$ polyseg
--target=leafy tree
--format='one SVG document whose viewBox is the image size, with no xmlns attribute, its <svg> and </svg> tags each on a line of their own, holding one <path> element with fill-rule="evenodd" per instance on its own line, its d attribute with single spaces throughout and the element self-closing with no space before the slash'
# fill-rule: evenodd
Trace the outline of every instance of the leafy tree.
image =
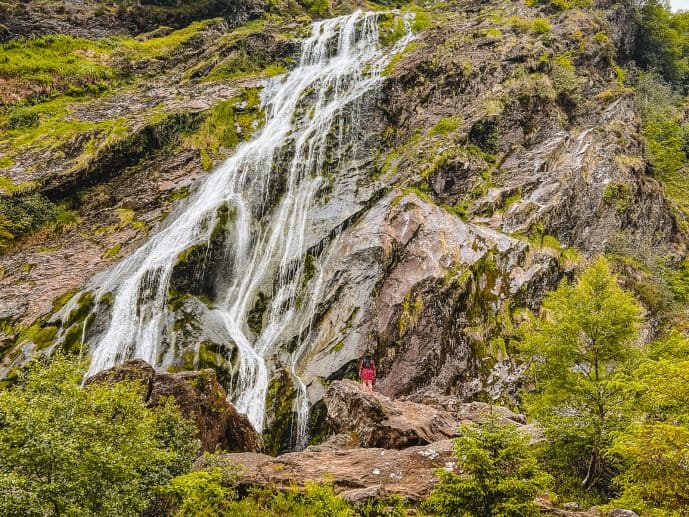
<svg viewBox="0 0 689 517">
<path fill-rule="evenodd" d="M 603 454 L 611 442 L 611 432 L 625 428 L 630 418 L 624 406 L 623 375 L 630 369 L 637 354 L 634 342 L 637 337 L 637 325 L 640 315 L 640 307 L 630 293 L 620 288 L 605 259 L 601 258 L 584 271 L 576 284 L 564 283 L 555 291 L 547 295 L 543 305 L 541 317 L 533 320 L 525 330 L 525 349 L 531 359 L 530 371 L 534 385 L 534 391 L 524 397 L 527 410 L 543 425 L 547 439 L 544 452 L 549 464 L 565 478 L 579 478 L 585 490 L 591 487 L 606 489 L 613 472 Z"/>
<path fill-rule="evenodd" d="M 57 356 L 47 367 L 37 362 L 29 367 L 18 384 L 0 392 L 0 514 L 10 516 L 94 515 L 105 516 L 138 516 L 153 500 L 155 487 L 190 468 L 198 444 L 193 438 L 196 428 L 182 418 L 171 400 L 155 409 L 147 409 L 140 396 L 140 385 L 124 382 L 112 385 L 94 384 L 82 388 L 83 364 Z"/>
<path fill-rule="evenodd" d="M 644 68 L 657 71 L 669 82 L 677 87 L 685 87 L 689 85 L 689 13 L 672 13 L 667 3 L 659 0 L 647 0 L 642 2 L 638 11 L 638 33 L 636 45 L 636 60 Z"/>
<path fill-rule="evenodd" d="M 616 435 L 611 453 L 619 455 L 631 464 L 614 480 L 622 490 L 622 497 L 615 503 L 636 510 L 646 515 L 666 515 L 670 514 L 689 515 L 689 447 L 689 410 L 686 405 L 689 395 L 689 340 L 673 332 L 664 340 L 654 344 L 649 354 L 642 362 L 627 386 L 629 403 L 645 411 L 645 421 L 638 422 Z"/>
<path fill-rule="evenodd" d="M 492 417 L 481 426 L 467 425 L 461 427 L 462 436 L 454 441 L 454 454 L 457 459 L 457 467 L 461 475 L 443 470 L 438 471 L 440 482 L 424 505 L 429 510 L 440 516 L 464 517 L 519 516 L 540 515 L 533 498 L 549 486 L 551 478 L 540 469 L 534 454 L 529 446 L 527 437 L 512 424 L 502 424 Z"/>
</svg>

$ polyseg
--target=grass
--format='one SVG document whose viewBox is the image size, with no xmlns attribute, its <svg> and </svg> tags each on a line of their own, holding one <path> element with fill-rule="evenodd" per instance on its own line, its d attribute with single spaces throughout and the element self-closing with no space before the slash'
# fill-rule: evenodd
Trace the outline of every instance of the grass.
<svg viewBox="0 0 689 517">
<path fill-rule="evenodd" d="M 446 135 L 455 131 L 459 127 L 462 122 L 461 117 L 448 117 L 440 120 L 429 132 L 429 136 Z"/>
<path fill-rule="evenodd" d="M 200 151 L 204 169 L 209 170 L 214 165 L 215 160 L 223 158 L 223 149 L 230 149 L 249 137 L 260 125 L 263 119 L 263 113 L 258 109 L 259 103 L 258 89 L 246 89 L 242 95 L 219 103 L 209 112 L 199 128 L 184 138 L 184 145 Z M 246 102 L 245 108 L 238 110 L 237 105 L 241 102 Z"/>
<path fill-rule="evenodd" d="M 125 37 L 115 37 L 107 39 L 115 46 L 124 51 L 129 53 L 127 57 L 134 60 L 153 59 L 159 59 L 168 57 L 195 37 L 204 29 L 215 24 L 221 23 L 223 19 L 218 18 L 195 22 L 182 29 L 174 31 L 167 35 L 144 40 Z"/>
<path fill-rule="evenodd" d="M 107 64 L 107 58 L 113 47 L 112 42 L 105 40 L 90 40 L 63 35 L 51 35 L 29 40 L 11 41 L 0 46 L 0 76 L 6 80 L 14 80 L 17 89 L 23 84 L 26 91 L 34 91 L 33 95 L 24 96 L 18 91 L 13 93 L 21 100 L 27 97 L 48 97 L 58 92 L 76 95 L 85 93 L 102 91 L 108 88 L 108 84 L 116 75 L 115 70 Z M 12 104 L 13 95 L 3 99 L 5 104 Z"/>
</svg>

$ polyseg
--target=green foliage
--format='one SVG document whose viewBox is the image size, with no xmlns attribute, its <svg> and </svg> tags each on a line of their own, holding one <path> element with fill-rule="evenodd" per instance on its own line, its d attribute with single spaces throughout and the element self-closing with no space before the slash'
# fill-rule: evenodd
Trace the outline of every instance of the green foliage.
<svg viewBox="0 0 689 517">
<path fill-rule="evenodd" d="M 77 361 L 56 357 L 47 367 L 37 362 L 29 366 L 17 384 L 0 393 L 0 496 L 0 514 L 11 516 L 74 515 L 130 516 L 138 515 L 152 503 L 154 488 L 190 468 L 198 444 L 192 438 L 196 431 L 195 427 L 183 419 L 171 400 L 154 410 L 147 408 L 140 396 L 140 385 L 131 383 L 81 385 L 84 369 Z"/>
<path fill-rule="evenodd" d="M 584 271 L 576 284 L 564 283 L 544 300 L 541 317 L 528 322 L 524 334 L 524 348 L 531 361 L 529 371 L 536 389 L 525 397 L 526 408 L 543 425 L 548 442 L 544 445 L 547 462 L 561 476 L 580 479 L 584 488 L 608 489 L 612 470 L 604 455 L 611 442 L 611 433 L 624 428 L 630 417 L 623 406 L 626 399 L 621 380 L 632 365 L 637 354 L 634 346 L 640 314 L 640 307 L 631 294 L 619 287 L 605 260 L 600 258 Z"/>
<path fill-rule="evenodd" d="M 411 28 L 414 33 L 418 33 L 430 27 L 432 23 L 431 16 L 428 12 L 417 7 L 418 8 L 413 9 L 414 14 L 414 18 L 411 24 Z"/>
<path fill-rule="evenodd" d="M 547 18 L 540 17 L 532 19 L 513 16 L 507 20 L 509 25 L 516 30 L 523 33 L 530 32 L 536 35 L 544 36 L 552 34 L 552 27 Z"/>
<path fill-rule="evenodd" d="M 77 216 L 63 205 L 57 205 L 51 202 L 46 198 L 37 193 L 8 197 L 0 197 L 0 252 L 6 248 L 15 240 L 46 226 L 50 226 L 58 231 L 77 222 Z"/>
<path fill-rule="evenodd" d="M 607 185 L 603 195 L 603 199 L 606 204 L 614 205 L 619 212 L 623 212 L 626 211 L 631 200 L 631 191 L 628 185 L 623 183 L 611 183 Z"/>
<path fill-rule="evenodd" d="M 479 120 L 471 128 L 469 134 L 469 141 L 477 146 L 482 151 L 489 154 L 494 154 L 498 151 L 500 144 L 500 137 L 499 128 L 497 122 L 492 120 Z"/>
<path fill-rule="evenodd" d="M 499 424 L 496 418 L 491 417 L 486 423 L 479 426 L 469 425 L 462 426 L 461 431 L 462 436 L 454 441 L 454 455 L 457 460 L 457 467 L 463 476 L 444 470 L 438 471 L 440 482 L 423 506 L 437 515 L 447 517 L 533 516 L 541 514 L 533 502 L 536 495 L 548 488 L 551 478 L 539 468 L 534 452 L 529 448 L 527 437 L 512 424 Z"/>
<path fill-rule="evenodd" d="M 622 490 L 622 496 L 615 503 L 635 510 L 644 515 L 682 515 L 689 506 L 689 473 L 686 468 L 689 452 L 686 446 L 689 441 L 689 411 L 685 405 L 689 392 L 689 339 L 676 333 L 672 333 L 664 340 L 654 343 L 627 386 L 629 404 L 644 411 L 645 418 L 616 435 L 611 453 L 621 456 L 629 466 L 615 481 Z"/>
<path fill-rule="evenodd" d="M 455 131 L 460 125 L 462 121 L 461 117 L 448 117 L 442 119 L 429 131 L 428 136 L 445 135 L 449 134 Z"/>
<path fill-rule="evenodd" d="M 686 88 L 689 84 L 689 12 L 672 13 L 668 5 L 658 0 L 647 0 L 642 2 L 638 14 L 638 33 L 635 52 L 635 58 L 640 65 L 649 70 L 657 71 L 667 81 L 674 86 Z"/>
<path fill-rule="evenodd" d="M 681 107 L 682 99 L 667 85 L 662 83 L 658 77 L 651 74 L 643 74 L 637 82 L 635 99 L 642 117 L 642 134 L 646 142 L 646 152 L 656 176 L 662 183 L 666 190 L 666 194 L 679 210 L 689 215 L 689 202 L 685 193 L 689 190 L 689 179 L 682 169 L 688 163 L 687 150 L 687 142 L 689 142 L 689 131 L 684 124 L 684 115 Z"/>
<path fill-rule="evenodd" d="M 232 470 L 215 467 L 210 470 L 203 470 L 184 474 L 171 479 L 169 483 L 158 490 L 159 495 L 172 501 L 177 508 L 176 516 L 183 517 L 194 517 L 202 515 L 217 515 L 227 510 L 236 496 L 231 476 Z"/>
<path fill-rule="evenodd" d="M 208 169 L 212 167 L 214 159 L 219 159 L 224 156 L 223 150 L 231 149 L 241 142 L 249 138 L 255 129 L 259 127 L 263 121 L 263 113 L 259 108 L 258 90 L 252 89 L 246 89 L 240 96 L 218 103 L 207 113 L 206 117 L 199 127 L 185 138 L 185 145 L 199 150 L 209 160 Z"/>
<path fill-rule="evenodd" d="M 573 104 L 578 104 L 580 101 L 580 92 L 583 81 L 578 75 L 575 67 L 569 57 L 564 55 L 554 57 L 549 64 L 550 69 L 549 74 L 554 88 L 560 100 Z"/>
<path fill-rule="evenodd" d="M 382 45 L 389 46 L 401 39 L 405 33 L 404 21 L 402 17 L 396 15 L 388 14 L 386 15 L 382 15 L 379 21 L 379 39 Z"/>
<path fill-rule="evenodd" d="M 355 512 L 346 502 L 336 496 L 331 485 L 312 482 L 306 484 L 304 488 L 294 487 L 286 490 L 268 489 L 254 489 L 240 499 L 235 489 L 236 477 L 232 468 L 214 466 L 209 469 L 183 475 L 173 479 L 158 491 L 162 496 L 170 498 L 178 508 L 176 516 L 183 517 L 214 515 L 245 515 L 254 517 L 279 517 L 288 516 L 311 517 L 354 517 Z M 383 514 L 372 512 L 359 515 L 387 515 L 404 517 L 404 513 L 393 513 Z M 375 509 L 377 504 L 369 507 Z"/>
<path fill-rule="evenodd" d="M 300 0 L 300 4 L 307 10 L 310 15 L 321 18 L 326 16 L 330 11 L 332 6 L 331 5 L 330 0 Z"/>
</svg>

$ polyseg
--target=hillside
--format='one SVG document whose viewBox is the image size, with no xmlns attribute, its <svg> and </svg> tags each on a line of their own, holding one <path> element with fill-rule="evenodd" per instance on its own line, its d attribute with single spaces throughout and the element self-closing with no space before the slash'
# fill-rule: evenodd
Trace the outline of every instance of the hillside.
<svg viewBox="0 0 689 517">
<path fill-rule="evenodd" d="M 459 424 L 486 425 L 483 409 L 507 411 L 501 425 L 516 426 L 538 443 L 534 457 L 555 481 L 548 500 L 537 490 L 540 511 L 562 512 L 595 505 L 604 513 L 619 503 L 644 515 L 685 515 L 680 488 L 664 485 L 666 474 L 684 461 L 667 450 L 685 434 L 688 412 L 681 410 L 681 366 L 686 363 L 689 287 L 687 252 L 689 133 L 685 122 L 689 79 L 689 17 L 653 2 L 463 1 L 385 5 L 310 0 L 268 3 L 221 0 L 77 1 L 0 2 L 0 384 L 8 393 L 21 388 L 25 368 L 34 358 L 85 357 L 81 375 L 91 376 L 137 357 L 149 363 L 163 379 L 209 368 L 230 409 L 175 380 L 169 393 L 214 439 L 200 433 L 205 450 L 236 449 L 239 456 L 222 460 L 246 465 L 238 486 L 287 486 L 292 481 L 327 480 L 317 468 L 346 450 L 353 465 L 370 462 L 369 448 L 394 451 L 405 477 L 423 473 L 423 486 L 357 484 L 348 459 L 333 476 L 334 489 L 352 504 L 401 494 L 410 506 L 436 516 L 460 511 L 434 492 L 436 463 L 409 467 L 409 447 L 440 447 L 448 461 Z M 345 389 L 366 354 L 376 358 L 378 398 Z M 224 415 L 220 424 L 186 408 L 190 398 Z M 660 497 L 638 487 L 655 478 Z M 665 468 L 646 462 L 645 450 L 653 450 Z M 237 445 L 235 437 L 249 434 L 252 447 Z M 372 433 L 406 438 L 365 439 Z M 526 506 L 505 515 L 531 515 Z M 269 472 L 294 469 L 279 480 Z"/>
</svg>

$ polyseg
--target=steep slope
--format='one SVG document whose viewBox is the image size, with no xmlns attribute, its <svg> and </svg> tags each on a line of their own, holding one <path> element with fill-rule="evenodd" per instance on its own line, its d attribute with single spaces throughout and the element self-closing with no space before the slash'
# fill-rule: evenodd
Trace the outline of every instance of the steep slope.
<svg viewBox="0 0 689 517">
<path fill-rule="evenodd" d="M 393 397 L 432 388 L 470 399 L 512 397 L 521 377 L 509 339 L 528 310 L 537 310 L 545 292 L 576 272 L 584 256 L 637 245 L 660 250 L 676 263 L 684 253 L 684 236 L 644 155 L 638 112 L 617 62 L 628 58 L 634 38 L 623 7 L 614 3 L 564 11 L 503 1 L 479 3 L 457 1 L 427 8 L 407 7 L 415 39 L 387 64 L 381 88 L 367 101 L 354 129 L 345 123 L 338 130 L 355 136 L 344 145 L 328 142 L 327 180 L 307 218 L 307 243 L 294 260 L 302 278 L 295 296 L 300 317 L 284 332 L 269 359 L 265 441 L 270 453 L 292 448 L 299 418 L 301 381 L 309 394 L 311 436 L 324 427 L 322 397 L 330 381 L 355 375 L 358 359 L 367 351 L 378 357 L 381 391 Z M 108 325 L 109 299 L 86 292 L 67 300 L 95 275 L 132 253 L 165 224 L 165 218 L 207 173 L 263 123 L 257 95 L 269 76 L 292 67 L 300 48 L 295 38 L 308 34 L 309 20 L 282 12 L 231 30 L 245 17 L 199 23 L 172 33 L 165 29 L 110 48 L 99 39 L 68 52 L 103 65 L 103 92 L 75 93 L 57 79 L 51 86 L 58 98 L 45 102 L 41 88 L 27 87 L 22 99 L 8 99 L 1 137 L 3 205 L 15 230 L 17 214 L 46 214 L 42 223 L 18 232 L 0 260 L 3 372 L 8 376 L 34 352 L 51 350 L 57 335 L 63 348 L 74 351 L 90 346 Z M 242 395 L 236 383 L 240 362 L 237 343 L 213 317 L 219 300 L 218 277 L 208 273 L 226 265 L 228 233 L 224 227 L 204 248 L 189 248 L 174 269 L 173 291 L 167 292 L 175 357 L 157 362 L 172 369 L 214 367 L 235 401 Z M 244 327 L 248 336 L 265 332 L 274 292 L 268 286 L 253 293 Z M 380 44 L 392 48 L 406 32 L 402 15 L 386 13 L 379 16 Z M 269 205 L 277 204 L 285 192 L 281 163 L 277 160 Z M 266 224 L 258 213 L 253 224 Z"/>
</svg>

